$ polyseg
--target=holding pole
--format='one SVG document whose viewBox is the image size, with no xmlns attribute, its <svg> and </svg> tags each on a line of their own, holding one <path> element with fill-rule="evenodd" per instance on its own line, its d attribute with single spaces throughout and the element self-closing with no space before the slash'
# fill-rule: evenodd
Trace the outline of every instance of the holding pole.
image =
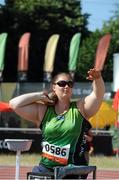
<svg viewBox="0 0 119 180">
<path fill-rule="evenodd" d="M 16 154 L 16 169 L 15 180 L 19 180 L 19 176 L 20 166 L 20 157 L 21 153 L 19 149 Z"/>
</svg>

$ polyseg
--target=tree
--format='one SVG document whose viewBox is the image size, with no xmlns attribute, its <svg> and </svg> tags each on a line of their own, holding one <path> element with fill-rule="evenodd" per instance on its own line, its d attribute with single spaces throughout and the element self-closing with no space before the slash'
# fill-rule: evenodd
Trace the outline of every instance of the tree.
<svg viewBox="0 0 119 180">
<path fill-rule="evenodd" d="M 66 71 L 67 69 L 68 53 L 70 40 L 74 33 L 81 32 L 83 39 L 89 34 L 87 27 L 88 20 L 88 14 L 82 15 L 80 1 L 78 0 L 62 0 L 64 1 L 58 0 L 26 0 L 22 1 L 22 0 L 17 1 L 13 0 L 6 0 L 5 5 L 0 8 L 1 12 L 0 18 L 3 19 L 2 27 L 0 31 L 7 31 L 10 37 L 9 42 L 9 47 L 7 51 L 8 53 L 6 57 L 7 59 L 7 65 L 5 65 L 4 78 L 5 81 L 16 81 L 16 76 L 17 70 L 13 70 L 15 76 L 12 74 L 11 80 L 9 75 L 9 79 L 7 74 L 11 65 L 11 61 L 8 59 L 13 59 L 13 55 L 15 63 L 14 68 L 16 68 L 17 60 L 17 48 L 20 37 L 24 32 L 31 32 L 30 48 L 29 71 L 29 81 L 42 81 L 42 69 L 44 58 L 44 50 L 48 39 L 52 34 L 56 33 L 60 34 L 60 40 L 58 46 L 58 51 L 56 54 L 56 60 L 55 64 L 54 75 L 58 71 Z M 15 52 L 15 55 L 11 54 L 11 52 Z M 38 62 L 40 58 L 41 63 Z M 62 64 L 60 63 L 62 59 Z M 11 43 L 14 42 L 14 46 L 13 43 Z M 40 76 L 39 74 L 40 71 Z"/>
<path fill-rule="evenodd" d="M 94 64 L 95 57 L 97 45 L 99 40 L 102 35 L 100 32 L 101 31 L 96 30 L 98 31 L 94 31 L 96 32 L 90 34 L 90 36 L 89 36 L 84 39 L 83 40 L 81 45 L 79 57 L 79 61 L 77 67 L 77 79 L 80 79 L 80 81 L 86 81 L 87 71 L 91 68 L 93 68 Z"/>
<path fill-rule="evenodd" d="M 12 1 L 13 7 L 13 9 L 17 16 L 18 24 L 23 23 L 23 17 L 28 17 L 29 20 L 36 25 L 38 30 L 48 30 L 55 31 L 66 32 L 67 30 L 70 31 L 80 31 L 82 26 L 84 26 L 84 20 L 85 18 L 81 13 L 80 1 L 74 0 L 76 1 L 68 0 L 70 1 L 64 0 L 63 1 L 57 0 L 32 0 L 24 0 L 24 2 L 21 0 L 17 1 Z M 9 1 L 5 1 L 9 3 L 10 5 Z"/>
<path fill-rule="evenodd" d="M 119 53 L 119 3 L 117 4 L 116 5 L 116 10 L 112 12 L 114 13 L 112 17 L 109 21 L 105 21 L 101 30 L 96 30 L 95 32 L 91 33 L 89 37 L 86 37 L 83 41 L 80 49 L 80 53 L 79 62 L 77 67 L 77 71 L 79 74 L 77 72 L 77 77 L 78 75 L 82 81 L 84 81 L 86 76 L 87 75 L 82 72 L 87 72 L 88 69 L 93 66 L 93 64 L 95 57 L 96 49 L 98 42 L 101 37 L 102 36 L 108 33 L 112 34 L 111 35 L 111 40 L 110 45 L 106 59 L 106 61 L 104 67 L 103 74 L 104 80 L 108 82 L 113 81 L 113 54 L 115 53 Z"/>
<path fill-rule="evenodd" d="M 104 24 L 101 31 L 103 32 L 101 33 L 110 33 L 112 37 L 111 40 L 111 42 L 108 55 L 108 62 L 106 63 L 105 70 L 105 76 L 107 76 L 107 79 L 108 81 L 113 80 L 113 57 L 114 53 L 119 53 L 119 9 L 118 11 L 119 4 L 116 4 L 117 11 L 116 9 L 114 12 L 114 14 L 110 20 L 104 23 Z"/>
</svg>

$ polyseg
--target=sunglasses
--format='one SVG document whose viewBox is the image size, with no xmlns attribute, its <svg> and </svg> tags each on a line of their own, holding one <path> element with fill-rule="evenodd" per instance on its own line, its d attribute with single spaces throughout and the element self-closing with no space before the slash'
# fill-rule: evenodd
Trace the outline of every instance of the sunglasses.
<svg viewBox="0 0 119 180">
<path fill-rule="evenodd" d="M 68 81 L 63 80 L 59 81 L 55 83 L 52 83 L 59 86 L 60 87 L 66 87 L 64 86 L 68 85 L 68 87 L 73 88 L 73 83 L 74 85 L 73 81 Z"/>
</svg>

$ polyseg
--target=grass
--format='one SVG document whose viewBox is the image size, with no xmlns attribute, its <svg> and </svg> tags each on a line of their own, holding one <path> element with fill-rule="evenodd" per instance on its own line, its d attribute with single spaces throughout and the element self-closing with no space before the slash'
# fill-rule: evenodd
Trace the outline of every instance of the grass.
<svg viewBox="0 0 119 180">
<path fill-rule="evenodd" d="M 34 154 L 22 153 L 20 157 L 20 165 L 27 166 L 32 166 L 37 165 L 40 160 L 40 155 L 36 154 Z M 0 154 L 0 165 L 4 165 L 2 166 L 7 165 L 15 165 L 16 161 L 16 155 L 14 154 Z"/>
<path fill-rule="evenodd" d="M 98 169 L 108 169 L 117 170 L 119 166 L 119 157 L 113 156 L 92 156 L 90 159 L 90 165 L 96 165 Z"/>
<path fill-rule="evenodd" d="M 112 156 L 114 157 L 109 156 L 111 157 L 103 156 L 91 156 L 90 159 L 90 165 L 96 165 L 98 169 L 111 169 L 115 170 L 118 169 L 119 165 L 119 157 L 116 157 Z M 32 154 L 22 153 L 20 159 L 20 165 L 23 166 L 33 166 L 38 164 L 40 160 L 40 155 L 38 154 Z M 16 155 L 14 154 L 0 154 L 0 165 L 4 166 L 7 165 L 15 165 L 16 161 Z"/>
</svg>

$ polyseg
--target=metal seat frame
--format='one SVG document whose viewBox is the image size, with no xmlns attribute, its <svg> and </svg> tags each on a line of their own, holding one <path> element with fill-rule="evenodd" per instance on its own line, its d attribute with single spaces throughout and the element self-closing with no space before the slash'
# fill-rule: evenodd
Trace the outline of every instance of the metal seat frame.
<svg viewBox="0 0 119 180">
<path fill-rule="evenodd" d="M 35 177 L 36 175 L 37 179 L 52 179 L 56 180 L 60 179 L 60 180 L 66 176 L 67 175 L 86 175 L 92 172 L 93 172 L 93 176 L 92 179 L 96 179 L 96 171 L 97 167 L 95 166 L 81 166 L 70 165 L 66 166 L 58 166 L 54 168 L 54 173 L 46 174 L 48 173 L 38 173 L 28 172 L 27 175 L 27 180 L 32 180 L 33 178 L 32 179 L 33 175 Z"/>
</svg>

